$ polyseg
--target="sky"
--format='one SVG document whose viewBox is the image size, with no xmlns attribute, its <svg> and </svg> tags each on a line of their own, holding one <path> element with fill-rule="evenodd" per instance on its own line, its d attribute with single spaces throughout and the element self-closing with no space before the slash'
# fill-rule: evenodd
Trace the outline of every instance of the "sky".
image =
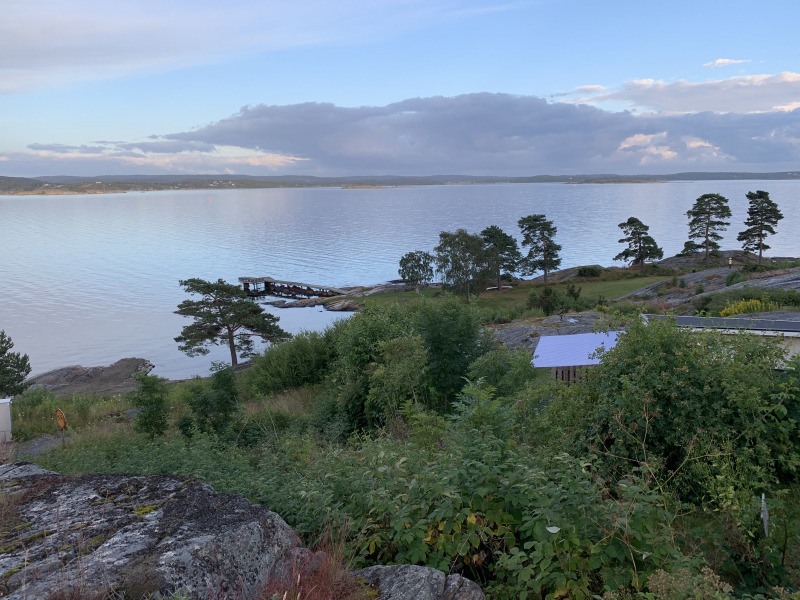
<svg viewBox="0 0 800 600">
<path fill-rule="evenodd" d="M 800 1 L 676 0 L 665 2 L 610 0 L 157 0 L 0 0 L 0 176 L 236 173 L 254 175 L 430 175 L 653 174 L 689 171 L 800 171 Z"/>
</svg>

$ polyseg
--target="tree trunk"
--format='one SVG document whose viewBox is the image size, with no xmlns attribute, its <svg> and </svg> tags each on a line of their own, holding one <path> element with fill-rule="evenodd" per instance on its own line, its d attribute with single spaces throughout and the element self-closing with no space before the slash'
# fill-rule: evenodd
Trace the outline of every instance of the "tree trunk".
<svg viewBox="0 0 800 600">
<path fill-rule="evenodd" d="M 228 339 L 229 347 L 231 355 L 231 364 L 233 367 L 237 366 L 238 362 L 235 345 L 235 339 L 232 331 L 228 331 Z"/>
</svg>

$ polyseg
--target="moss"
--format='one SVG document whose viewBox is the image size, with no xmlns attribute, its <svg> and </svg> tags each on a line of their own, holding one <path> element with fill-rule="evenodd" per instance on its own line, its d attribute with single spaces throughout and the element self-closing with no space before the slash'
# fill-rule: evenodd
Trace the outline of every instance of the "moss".
<svg viewBox="0 0 800 600">
<path fill-rule="evenodd" d="M 27 523 L 22 523 L 14 527 L 15 532 L 16 531 L 21 531 L 32 526 L 35 523 L 31 522 L 25 522 Z"/>
<path fill-rule="evenodd" d="M 155 505 L 151 505 L 136 507 L 133 512 L 137 515 L 141 517 L 154 511 L 158 509 L 160 505 L 156 504 Z"/>
<path fill-rule="evenodd" d="M 89 554 L 102 544 L 107 540 L 107 536 L 100 534 L 89 539 L 83 543 L 78 553 L 79 556 L 83 556 Z"/>
<path fill-rule="evenodd" d="M 27 562 L 23 562 L 18 565 L 4 572 L 0 578 L 4 581 L 8 580 L 10 577 L 24 569 L 28 564 Z"/>
<path fill-rule="evenodd" d="M 20 539 L 10 544 L 0 548 L 0 554 L 7 554 L 21 547 L 34 540 L 54 534 L 54 530 L 44 529 L 25 538 Z"/>
</svg>

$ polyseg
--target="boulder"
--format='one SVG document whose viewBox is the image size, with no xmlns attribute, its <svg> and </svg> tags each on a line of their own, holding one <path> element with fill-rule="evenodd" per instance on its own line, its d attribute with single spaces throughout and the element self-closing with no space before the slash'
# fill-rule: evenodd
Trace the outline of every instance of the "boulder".
<svg viewBox="0 0 800 600">
<path fill-rule="evenodd" d="M 446 575 L 441 571 L 427 567 L 408 565 L 394 565 L 392 566 L 375 566 L 355 571 L 355 575 L 365 580 L 378 591 L 380 600 L 485 600 L 485 596 L 478 585 L 459 575 Z"/>
<path fill-rule="evenodd" d="M 17 600 L 48 597 L 56 591 L 71 595 L 65 597 L 90 597 L 109 588 L 124 593 L 126 598 L 139 598 L 181 590 L 196 598 L 257 598 L 269 581 L 290 575 L 293 565 L 308 561 L 311 553 L 301 547 L 299 538 L 277 514 L 235 495 L 215 493 L 211 487 L 200 482 L 172 476 L 92 475 L 68 478 L 25 464 L 0 465 L 0 485 L 4 507 L 14 506 L 14 518 L 5 518 L 0 530 L 0 596 Z"/>
</svg>

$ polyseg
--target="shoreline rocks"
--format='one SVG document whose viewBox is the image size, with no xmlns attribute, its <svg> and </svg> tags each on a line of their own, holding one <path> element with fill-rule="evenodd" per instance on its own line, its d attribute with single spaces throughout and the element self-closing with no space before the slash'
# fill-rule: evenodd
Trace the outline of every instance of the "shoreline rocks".
<svg viewBox="0 0 800 600">
<path fill-rule="evenodd" d="M 149 373 L 154 367 L 153 363 L 143 358 L 123 358 L 108 366 L 85 367 L 78 365 L 63 367 L 30 377 L 27 381 L 35 388 L 43 388 L 49 390 L 58 396 L 86 393 L 101 394 L 122 394 L 136 389 L 138 385 L 133 376 L 138 373 Z"/>
</svg>

